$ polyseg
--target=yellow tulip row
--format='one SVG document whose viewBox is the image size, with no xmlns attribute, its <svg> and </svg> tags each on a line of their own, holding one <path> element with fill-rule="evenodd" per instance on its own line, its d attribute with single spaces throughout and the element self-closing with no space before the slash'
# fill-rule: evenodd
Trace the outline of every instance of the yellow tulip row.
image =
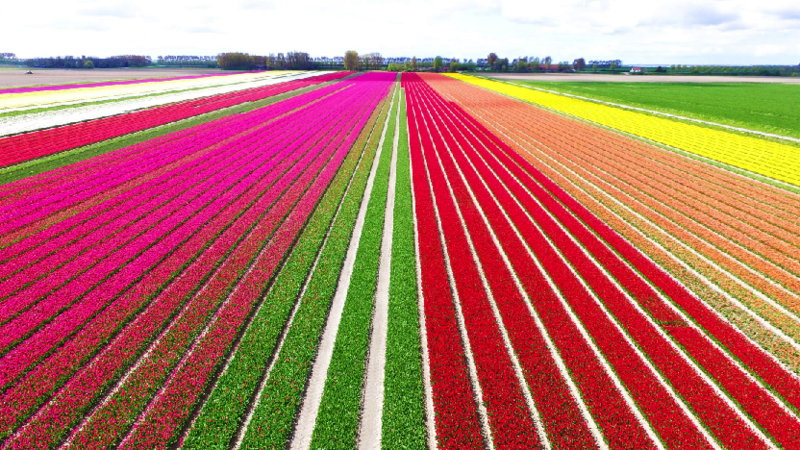
<svg viewBox="0 0 800 450">
<path fill-rule="evenodd" d="M 119 85 L 102 86 L 50 91 L 40 91 L 6 94 L 0 95 L 0 111 L 22 108 L 29 108 L 46 107 L 77 102 L 88 102 L 116 98 L 132 97 L 170 91 L 197 89 L 268 79 L 281 75 L 286 75 L 289 71 L 274 71 L 270 72 L 244 73 L 217 77 L 211 77 Z"/>
<path fill-rule="evenodd" d="M 515 98 L 539 105 L 624 132 L 628 133 L 768 177 L 796 185 L 800 185 L 800 148 L 761 139 L 685 123 L 564 96 L 460 74 L 452 74 L 451 77 Z"/>
</svg>

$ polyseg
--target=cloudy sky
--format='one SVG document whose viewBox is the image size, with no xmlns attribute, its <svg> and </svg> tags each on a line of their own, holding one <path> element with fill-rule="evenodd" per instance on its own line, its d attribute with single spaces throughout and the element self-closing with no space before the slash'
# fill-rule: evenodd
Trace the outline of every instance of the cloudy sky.
<svg viewBox="0 0 800 450">
<path fill-rule="evenodd" d="M 350 48 L 362 52 L 380 51 L 384 56 L 445 56 L 463 58 L 481 58 L 494 51 L 502 57 L 533 56 L 552 56 L 554 60 L 593 59 L 621 59 L 628 63 L 651 64 L 800 64 L 800 0 L 549 0 L 140 0 L 134 1 L 98 0 L 44 0 L 5 2 L 0 30 L 0 52 L 13 52 L 22 57 L 67 55 L 108 56 L 118 54 L 172 55 L 177 54 L 212 55 L 226 51 L 241 51 L 260 54 L 298 50 L 317 56 L 341 55 Z"/>
</svg>

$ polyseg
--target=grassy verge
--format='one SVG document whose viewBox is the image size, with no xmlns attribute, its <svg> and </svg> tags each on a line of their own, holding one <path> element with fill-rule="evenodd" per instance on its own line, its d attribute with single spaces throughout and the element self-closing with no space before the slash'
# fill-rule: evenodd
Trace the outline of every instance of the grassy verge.
<svg viewBox="0 0 800 450">
<path fill-rule="evenodd" d="M 396 195 L 395 199 L 388 328 L 385 373 L 382 441 L 397 449 L 424 449 L 426 445 L 420 331 L 417 302 L 416 259 L 410 177 L 410 160 L 408 139 L 406 105 L 401 91 L 399 142 L 396 173 Z"/>
<path fill-rule="evenodd" d="M 778 83 L 704 83 L 566 82 L 515 81 L 514 84 L 542 88 L 641 108 L 770 133 L 800 138 L 800 117 L 796 112 L 796 106 L 800 99 L 800 90 L 794 85 Z"/>
<path fill-rule="evenodd" d="M 312 441 L 312 448 L 333 448 L 352 449 L 356 444 L 361 398 L 366 365 L 366 357 L 370 339 L 370 327 L 379 267 L 380 251 L 382 241 L 395 127 L 394 114 L 397 105 L 395 101 L 389 115 L 389 122 L 368 205 L 361 237 L 331 361 Z"/>
<path fill-rule="evenodd" d="M 202 124 L 234 114 L 244 113 L 320 88 L 327 86 L 340 80 L 328 82 L 295 90 L 254 102 L 247 103 L 201 115 L 169 124 L 122 136 L 86 146 L 48 156 L 5 168 L 0 170 L 0 185 L 5 184 L 53 170 L 123 148 Z"/>
<path fill-rule="evenodd" d="M 489 89 L 489 91 L 509 98 L 529 104 L 567 118 L 580 121 L 649 144 L 716 167 L 793 193 L 800 194 L 800 188 L 784 181 L 779 180 L 709 158 L 667 145 L 636 135 L 604 125 L 551 108 L 501 93 Z M 669 118 L 672 120 L 705 128 L 709 128 L 733 134 L 754 138 L 754 135 L 704 124 Z M 757 136 L 758 139 L 779 143 L 784 145 L 795 146 L 799 145 L 792 142 L 768 137 Z M 491 80 L 513 85 L 516 84 L 504 80 L 482 77 Z M 647 115 L 653 114 L 641 113 Z"/>
<path fill-rule="evenodd" d="M 761 131 L 789 137 L 795 137 L 791 133 L 771 131 L 758 129 L 751 124 L 747 124 L 732 122 L 705 117 L 699 117 L 679 111 L 660 111 L 672 114 L 679 115 L 685 118 L 660 115 L 658 109 L 651 108 L 650 111 L 642 110 L 635 110 L 639 114 L 666 119 L 699 127 L 711 129 L 741 136 L 760 139 L 783 145 L 793 146 L 800 148 L 800 143 L 789 140 L 728 128 L 722 125 L 737 127 L 754 131 Z M 492 81 L 499 81 L 509 84 L 530 88 L 529 83 L 520 83 L 516 81 L 511 81 L 492 79 Z M 553 87 L 552 89 L 546 88 L 553 92 L 560 93 L 573 94 Z M 607 107 L 631 111 L 623 107 L 610 104 L 606 104 Z M 586 99 L 602 101 L 611 101 L 603 99 L 584 96 Z M 625 104 L 617 102 L 620 105 L 642 108 L 643 107 L 633 104 Z M 705 120 L 713 123 L 696 122 L 690 119 Z M 612 129 L 616 132 L 622 132 L 618 130 Z"/>
<path fill-rule="evenodd" d="M 226 448 L 234 438 L 244 417 L 269 362 L 281 333 L 283 325 L 287 322 L 316 256 L 323 244 L 326 234 L 363 153 L 363 145 L 360 151 L 350 152 L 327 192 L 312 216 L 286 264 L 279 274 L 243 338 L 237 351 L 229 366 L 219 379 L 199 413 L 183 444 L 183 448 Z"/>
<path fill-rule="evenodd" d="M 266 383 L 242 443 L 242 448 L 284 448 L 290 436 L 325 322 L 350 240 L 386 115 L 385 101 L 375 109 L 381 111 L 380 116 L 371 119 L 354 147 L 359 148 L 365 147 L 363 159 L 358 168 L 332 227 L 328 238 L 320 253 L 316 269 L 311 277 L 292 324 L 287 333 L 283 346 Z"/>
</svg>

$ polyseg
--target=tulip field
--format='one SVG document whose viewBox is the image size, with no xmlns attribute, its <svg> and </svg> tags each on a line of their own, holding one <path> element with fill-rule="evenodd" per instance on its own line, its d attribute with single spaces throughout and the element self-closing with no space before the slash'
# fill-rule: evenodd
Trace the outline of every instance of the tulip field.
<svg viewBox="0 0 800 450">
<path fill-rule="evenodd" d="M 275 71 L 0 90 L 0 449 L 70 448 L 325 449 L 800 448 L 800 165 L 800 148 L 466 75 L 428 73 Z"/>
</svg>

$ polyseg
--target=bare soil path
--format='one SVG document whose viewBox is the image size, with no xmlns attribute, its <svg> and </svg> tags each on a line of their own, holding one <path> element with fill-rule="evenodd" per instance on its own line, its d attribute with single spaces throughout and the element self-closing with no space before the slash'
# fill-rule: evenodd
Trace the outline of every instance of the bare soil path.
<svg viewBox="0 0 800 450">
<path fill-rule="evenodd" d="M 800 77 L 768 77 L 736 76 L 713 76 L 671 75 L 628 76 L 624 75 L 572 73 L 538 73 L 534 74 L 516 73 L 482 73 L 481 75 L 502 80 L 543 81 L 564 81 L 577 82 L 581 81 L 592 82 L 685 82 L 708 83 L 734 83 L 739 82 L 800 84 Z"/>
<path fill-rule="evenodd" d="M 0 70 L 0 87 L 6 88 L 11 87 L 87 83 L 109 81 L 175 77 L 207 74 L 222 73 L 221 69 L 170 68 L 160 69 L 144 68 L 96 69 L 89 70 L 75 69 L 36 69 L 20 68 L 18 69 L 6 69 Z M 31 70 L 34 74 L 26 74 L 26 70 Z"/>
</svg>

